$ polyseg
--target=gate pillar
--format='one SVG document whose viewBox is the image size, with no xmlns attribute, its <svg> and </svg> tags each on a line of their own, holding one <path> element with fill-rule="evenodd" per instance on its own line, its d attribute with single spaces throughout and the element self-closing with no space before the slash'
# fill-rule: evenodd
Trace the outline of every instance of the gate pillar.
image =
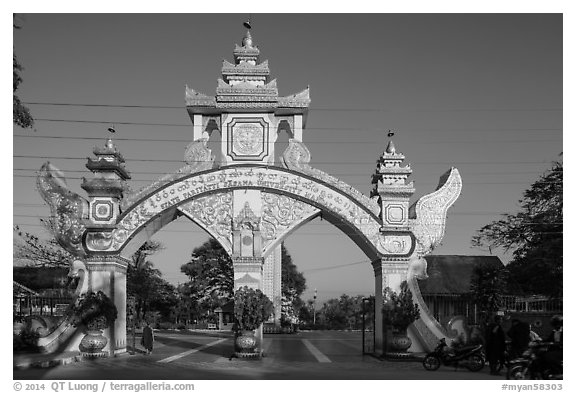
<svg viewBox="0 0 576 393">
<path fill-rule="evenodd" d="M 262 238 L 260 229 L 261 201 L 260 191 L 254 190 L 249 190 L 242 192 L 235 190 L 233 194 L 234 198 L 233 200 L 234 214 L 232 226 L 232 248 L 233 252 L 232 257 L 234 272 L 234 289 L 235 291 L 244 286 L 255 289 L 263 290 L 263 271 L 264 259 L 262 256 Z M 261 325 L 256 331 L 255 337 L 257 338 L 258 347 L 262 352 L 263 338 L 263 329 Z"/>
<path fill-rule="evenodd" d="M 118 316 L 113 326 L 104 331 L 104 336 L 108 339 L 108 343 L 104 350 L 111 356 L 126 352 L 126 277 L 128 261 L 119 256 L 92 256 L 85 260 L 88 271 L 88 290 L 94 292 L 101 291 L 107 295 L 114 303 L 118 312 Z"/>
<path fill-rule="evenodd" d="M 406 261 L 397 260 L 385 258 L 380 258 L 373 261 L 372 265 L 374 269 L 375 279 L 375 322 L 374 326 L 375 332 L 375 336 L 374 351 L 377 356 L 383 355 L 386 350 L 387 336 L 386 336 L 388 329 L 383 323 L 382 309 L 384 300 L 383 297 L 384 289 L 388 287 L 394 291 L 399 293 L 401 283 L 407 279 L 408 265 Z"/>
<path fill-rule="evenodd" d="M 281 255 L 281 245 L 279 245 L 264 259 L 263 274 L 263 287 L 262 291 L 267 295 L 272 302 L 274 307 L 274 313 L 270 322 L 273 322 L 278 328 L 280 325 L 280 320 L 282 304 L 281 281 L 281 268 L 282 264 Z"/>
</svg>

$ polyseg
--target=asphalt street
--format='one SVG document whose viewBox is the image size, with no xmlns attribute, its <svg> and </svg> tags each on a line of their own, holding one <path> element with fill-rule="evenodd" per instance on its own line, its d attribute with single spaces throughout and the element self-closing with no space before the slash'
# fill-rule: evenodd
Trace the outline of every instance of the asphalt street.
<svg viewBox="0 0 576 393">
<path fill-rule="evenodd" d="M 150 356 L 140 353 L 123 355 L 113 358 L 90 360 L 49 368 L 14 370 L 13 380 L 83 380 L 239 380 L 243 379 L 284 380 L 485 380 L 505 378 L 489 375 L 487 366 L 479 372 L 443 367 L 433 372 L 426 371 L 419 362 L 379 360 L 371 356 L 362 355 L 361 332 L 349 332 L 317 331 L 283 335 L 277 334 L 265 335 L 263 348 L 266 356 L 260 360 L 251 360 L 231 358 L 233 351 L 233 342 L 230 334 L 214 333 L 198 333 L 174 331 L 157 331 L 154 351 Z"/>
</svg>

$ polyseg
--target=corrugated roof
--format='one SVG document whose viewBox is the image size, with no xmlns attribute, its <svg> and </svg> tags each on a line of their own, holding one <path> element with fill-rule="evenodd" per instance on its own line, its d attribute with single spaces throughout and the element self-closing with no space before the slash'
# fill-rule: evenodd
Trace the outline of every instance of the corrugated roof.
<svg viewBox="0 0 576 393">
<path fill-rule="evenodd" d="M 15 281 L 13 281 L 13 293 L 25 293 L 34 296 L 39 296 L 39 294 L 38 293 L 23 285 Z"/>
<path fill-rule="evenodd" d="M 486 264 L 500 267 L 504 266 L 498 256 L 472 256 L 450 255 L 430 255 L 425 257 L 428 265 L 427 271 L 429 278 L 425 280 L 419 280 L 418 282 L 422 294 L 460 294 L 469 292 L 470 285 L 470 281 L 474 267 L 482 264 Z"/>
</svg>

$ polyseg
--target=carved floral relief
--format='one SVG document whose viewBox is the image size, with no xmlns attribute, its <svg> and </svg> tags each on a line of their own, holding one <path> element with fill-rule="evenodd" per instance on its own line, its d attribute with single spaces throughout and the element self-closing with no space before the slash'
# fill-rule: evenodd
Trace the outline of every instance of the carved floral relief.
<svg viewBox="0 0 576 393">
<path fill-rule="evenodd" d="M 320 210 L 310 205 L 284 195 L 262 192 L 262 210 L 261 229 L 264 242 L 263 246 L 266 247 L 270 242 L 297 225 L 303 220 L 318 212 Z"/>
</svg>

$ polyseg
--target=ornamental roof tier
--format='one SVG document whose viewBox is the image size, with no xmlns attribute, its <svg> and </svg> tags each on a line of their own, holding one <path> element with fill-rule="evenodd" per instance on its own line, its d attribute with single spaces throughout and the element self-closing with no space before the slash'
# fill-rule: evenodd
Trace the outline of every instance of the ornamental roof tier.
<svg viewBox="0 0 576 393">
<path fill-rule="evenodd" d="M 270 80 L 270 71 L 267 60 L 258 64 L 260 50 L 254 45 L 249 29 L 242 41 L 242 46 L 236 45 L 234 52 L 234 64 L 226 60 L 223 61 L 222 72 L 222 78 L 218 80 L 215 96 L 209 96 L 186 87 L 185 101 L 188 112 L 191 117 L 195 114 L 216 115 L 229 112 L 267 112 L 279 115 L 302 114 L 306 117 L 310 103 L 309 88 L 295 94 L 279 98 L 276 80 Z"/>
</svg>

